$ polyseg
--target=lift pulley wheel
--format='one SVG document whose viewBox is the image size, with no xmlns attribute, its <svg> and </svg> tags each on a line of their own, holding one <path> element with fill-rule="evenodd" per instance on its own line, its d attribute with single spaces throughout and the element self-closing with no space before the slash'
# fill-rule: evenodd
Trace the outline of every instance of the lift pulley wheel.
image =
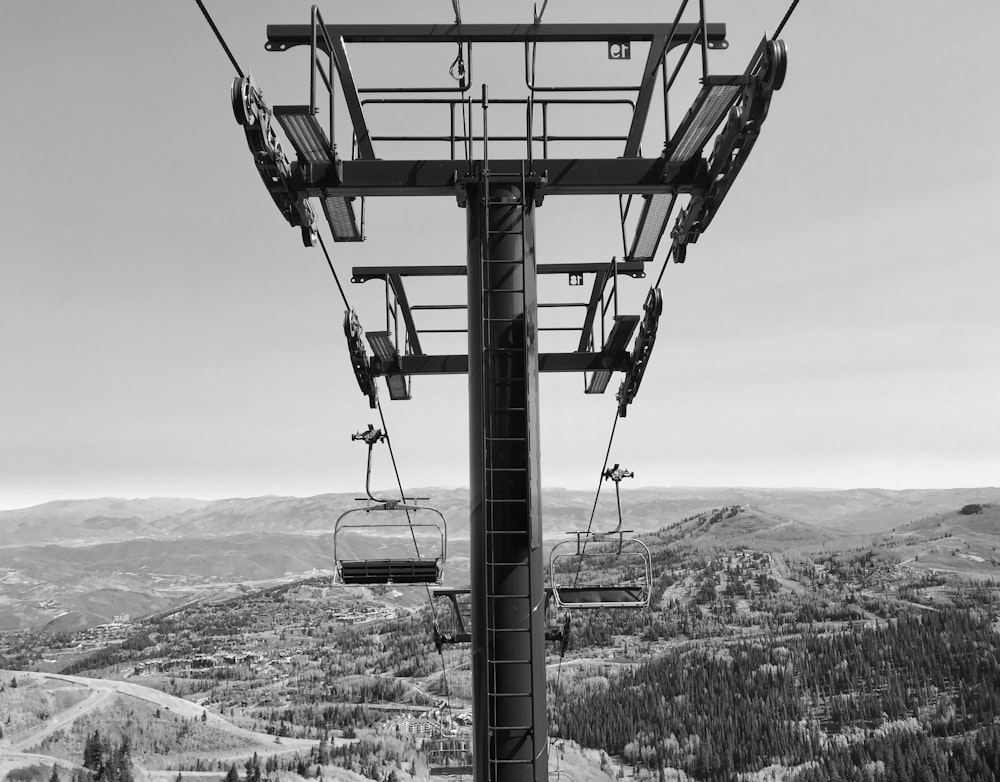
<svg viewBox="0 0 1000 782">
<path fill-rule="evenodd" d="M 764 86 L 769 89 L 777 90 L 781 89 L 785 78 L 787 67 L 787 49 L 783 40 L 772 40 L 767 43 L 766 58 L 766 71 L 764 79 Z"/>
<path fill-rule="evenodd" d="M 243 127 L 254 125 L 257 120 L 256 102 L 254 93 L 256 92 L 249 77 L 236 77 L 232 84 L 231 91 L 232 107 L 236 121 Z"/>
</svg>

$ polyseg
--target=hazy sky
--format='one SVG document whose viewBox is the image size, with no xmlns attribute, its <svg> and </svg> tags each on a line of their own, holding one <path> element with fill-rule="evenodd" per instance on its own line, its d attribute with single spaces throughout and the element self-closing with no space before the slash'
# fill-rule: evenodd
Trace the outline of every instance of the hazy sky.
<svg viewBox="0 0 1000 782">
<path fill-rule="evenodd" d="M 177 495 L 206 498 L 358 490 L 364 485 L 364 451 L 348 435 L 378 419 L 356 388 L 342 334 L 343 307 L 319 249 L 307 250 L 279 216 L 259 179 L 228 101 L 232 69 L 193 2 L 6 0 L 0 7 L 0 97 L 4 159 L 0 222 L 0 509 L 67 497 Z M 650 370 L 617 435 L 612 457 L 635 470 L 637 485 L 872 486 L 891 488 L 997 485 L 1000 465 L 1000 219 L 1000 161 L 995 77 L 1000 71 L 1000 6 L 993 0 L 954 3 L 803 0 L 783 35 L 789 47 L 788 78 L 774 100 L 760 140 L 709 231 L 664 278 L 665 309 Z M 414 379 L 412 402 L 382 401 L 406 485 L 467 485 L 467 392 L 465 376 Z M 451 198 L 369 200 L 366 243 L 332 248 L 345 282 L 353 265 L 464 262 L 464 214 Z M 580 377 L 542 376 L 542 474 L 546 486 L 595 486 L 613 417 L 617 375 L 603 398 L 584 396 Z M 307 23 L 309 3 L 207 0 L 231 47 L 274 105 L 308 101 L 306 52 L 266 53 L 266 23 Z M 537 211 L 538 261 L 605 260 L 621 252 L 616 198 L 551 198 Z M 787 1 L 708 0 L 709 18 L 729 23 L 729 51 L 713 53 L 713 73 L 741 73 L 763 32 L 775 29 Z M 370 50 L 350 53 L 359 84 L 384 87 L 418 75 L 445 84 L 453 49 Z M 639 64 L 609 63 L 601 44 L 538 50 L 539 82 L 619 81 Z M 370 1 L 321 5 L 328 21 L 449 23 L 454 18 L 449 0 Z M 549 1 L 545 22 L 670 21 L 676 7 L 658 2 Z M 495 97 L 522 97 L 521 51 L 515 46 L 477 49 L 474 76 Z M 464 2 L 465 22 L 530 22 L 530 2 Z M 367 329 L 379 329 L 381 285 L 370 283 L 348 289 Z M 372 124 L 444 133 L 445 115 L 375 119 Z M 623 297 L 636 312 L 653 278 L 632 282 Z M 664 141 L 655 110 L 644 150 L 655 155 Z M 615 148 L 597 145 L 553 155 L 616 156 Z M 694 73 L 670 109 L 677 118 L 687 107 Z M 386 145 L 382 157 L 410 156 Z M 549 295 L 567 296 L 560 279 Z M 377 482 L 390 483 L 384 461 Z M 441 147 L 412 156 L 443 156 Z"/>
</svg>

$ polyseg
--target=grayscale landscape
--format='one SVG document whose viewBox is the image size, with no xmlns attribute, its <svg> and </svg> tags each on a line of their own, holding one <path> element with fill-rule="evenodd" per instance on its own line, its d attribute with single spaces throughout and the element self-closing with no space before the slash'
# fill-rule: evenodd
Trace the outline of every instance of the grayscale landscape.
<svg viewBox="0 0 1000 782">
<path fill-rule="evenodd" d="M 455 632 L 456 620 L 448 601 L 438 598 L 433 616 L 419 587 L 333 587 L 333 521 L 357 503 L 352 495 L 268 497 L 206 501 L 175 499 L 61 501 L 0 513 L 0 595 L 0 768 L 17 780 L 20 768 L 80 770 L 95 734 L 113 748 L 128 737 L 130 762 L 143 779 L 173 781 L 176 777 L 222 775 L 232 766 L 253 776 L 256 762 L 267 776 L 320 773 L 332 779 L 422 779 L 429 773 L 427 749 L 445 699 L 456 726 L 471 707 L 468 645 L 447 645 L 437 654 L 433 634 Z M 615 683 L 654 676 L 657 692 L 679 687 L 661 666 L 705 665 L 698 660 L 751 655 L 794 674 L 773 680 L 797 708 L 813 742 L 846 741 L 876 755 L 908 735 L 904 751 L 929 752 L 937 735 L 976 736 L 991 725 L 1000 638 L 1000 488 L 925 491 L 637 488 L 623 493 L 630 525 L 652 553 L 655 600 L 647 610 L 547 611 L 550 628 L 569 627 L 566 646 L 548 644 L 551 733 L 558 738 L 550 768 L 579 780 L 649 777 L 654 762 L 696 778 L 726 775 L 720 736 L 704 721 L 721 705 L 716 694 L 691 710 L 680 691 L 673 719 L 692 726 L 677 748 L 617 737 L 618 716 L 643 705 L 614 699 Z M 447 586 L 460 589 L 468 585 L 467 491 L 420 489 L 449 519 Z M 546 548 L 586 525 L 594 502 L 589 493 L 556 489 L 544 493 Z M 772 738 L 763 779 L 800 779 L 815 765 L 796 738 Z M 916 652 L 937 655 L 932 647 L 947 637 L 952 652 L 968 642 L 971 659 L 934 662 L 930 690 L 902 660 Z M 387 556 L 411 542 L 385 535 L 356 538 L 339 556 Z M 885 633 L 901 635 L 881 665 L 835 645 L 850 637 L 857 651 Z M 596 531 L 615 514 L 613 494 L 603 493 L 593 517 Z M 843 654 L 844 682 L 824 679 L 822 659 Z M 963 641 L 946 628 L 971 610 L 978 618 Z M 780 708 L 754 685 L 746 691 L 753 711 Z M 986 737 L 974 761 L 991 763 Z M 580 719 L 587 712 L 606 715 L 600 723 Z M 709 666 L 698 677 L 721 675 Z"/>
<path fill-rule="evenodd" d="M 988 97 L 1000 68 L 1000 3 L 743 0 L 376 0 L 314 4 L 308 0 L 0 2 L 0 98 L 4 160 L 0 227 L 0 782 L 999 782 L 1000 771 L 1000 230 L 1000 101 Z"/>
</svg>

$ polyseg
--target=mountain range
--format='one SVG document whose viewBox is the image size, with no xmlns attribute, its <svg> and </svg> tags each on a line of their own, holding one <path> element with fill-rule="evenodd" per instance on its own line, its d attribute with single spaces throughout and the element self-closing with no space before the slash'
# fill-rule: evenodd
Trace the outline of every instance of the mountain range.
<svg viewBox="0 0 1000 782">
<path fill-rule="evenodd" d="M 136 616 L 168 609 L 187 600 L 228 591 L 240 584 L 331 573 L 334 562 L 334 525 L 343 512 L 364 507 L 353 494 L 326 494 L 303 498 L 270 496 L 209 501 L 181 498 L 59 500 L 24 509 L 0 511 L 0 629 L 74 629 L 104 622 L 124 612 Z M 676 525 L 687 541 L 700 546 L 730 548 L 740 545 L 765 550 L 827 550 L 867 544 L 877 536 L 907 546 L 936 546 L 945 564 L 958 562 L 952 552 L 960 541 L 977 547 L 966 561 L 987 560 L 1000 528 L 996 512 L 965 517 L 959 509 L 971 503 L 1000 507 L 1000 488 L 893 491 L 877 489 L 836 490 L 717 488 L 642 488 L 622 490 L 623 525 L 640 535 Z M 614 528 L 618 521 L 614 492 L 604 490 L 595 506 L 594 493 L 561 489 L 543 490 L 543 525 L 546 544 L 556 543 L 570 530 Z M 468 490 L 432 488 L 412 491 L 448 518 L 448 584 L 461 587 L 468 580 Z M 377 558 L 391 555 L 394 545 L 413 547 L 407 527 L 391 532 L 376 528 L 347 530 L 338 537 L 339 557 Z M 737 508 L 729 517 L 709 525 L 696 517 L 722 507 Z M 435 530 L 427 527 L 418 540 L 424 551 L 436 551 Z M 349 519 L 368 525 L 377 518 L 360 512 Z M 943 542 L 942 523 L 959 538 Z M 427 512 L 415 515 L 414 521 L 437 519 Z"/>
</svg>

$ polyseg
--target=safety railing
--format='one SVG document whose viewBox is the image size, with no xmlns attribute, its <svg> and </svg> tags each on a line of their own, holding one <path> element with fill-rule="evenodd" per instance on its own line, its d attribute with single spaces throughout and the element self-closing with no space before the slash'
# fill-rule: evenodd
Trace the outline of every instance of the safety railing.
<svg viewBox="0 0 1000 782">
<path fill-rule="evenodd" d="M 335 71 L 334 48 L 318 6 L 313 5 L 311 11 L 310 62 L 310 98 L 309 107 L 313 115 L 320 113 L 317 104 L 317 74 L 328 91 L 328 118 L 329 126 L 327 132 L 331 147 L 336 151 L 335 128 L 335 107 L 333 78 Z M 328 57 L 328 71 L 323 69 L 323 64 L 319 56 L 322 52 L 318 45 L 320 37 L 325 44 Z"/>
<path fill-rule="evenodd" d="M 552 106 L 619 105 L 634 111 L 634 100 L 622 98 L 549 98 L 532 100 L 528 98 L 512 98 L 490 99 L 490 105 L 509 105 L 526 107 L 525 133 L 490 134 L 488 138 L 485 132 L 475 133 L 470 117 L 475 107 L 482 107 L 482 99 L 466 98 L 390 98 L 365 98 L 361 103 L 365 106 L 423 105 L 448 106 L 449 128 L 447 133 L 408 134 L 404 133 L 372 134 L 372 142 L 432 142 L 448 144 L 449 156 L 452 160 L 469 159 L 473 156 L 472 145 L 493 142 L 525 142 L 527 149 L 527 160 L 533 160 L 533 144 L 542 144 L 542 157 L 549 157 L 549 144 L 560 142 L 623 142 L 627 140 L 627 134 L 551 133 L 549 111 Z M 541 131 L 537 134 L 533 133 L 534 120 L 530 113 L 533 106 L 539 106 L 541 114 Z M 466 121 L 461 131 L 458 126 L 460 117 Z M 457 156 L 461 145 L 462 157 Z"/>
</svg>

